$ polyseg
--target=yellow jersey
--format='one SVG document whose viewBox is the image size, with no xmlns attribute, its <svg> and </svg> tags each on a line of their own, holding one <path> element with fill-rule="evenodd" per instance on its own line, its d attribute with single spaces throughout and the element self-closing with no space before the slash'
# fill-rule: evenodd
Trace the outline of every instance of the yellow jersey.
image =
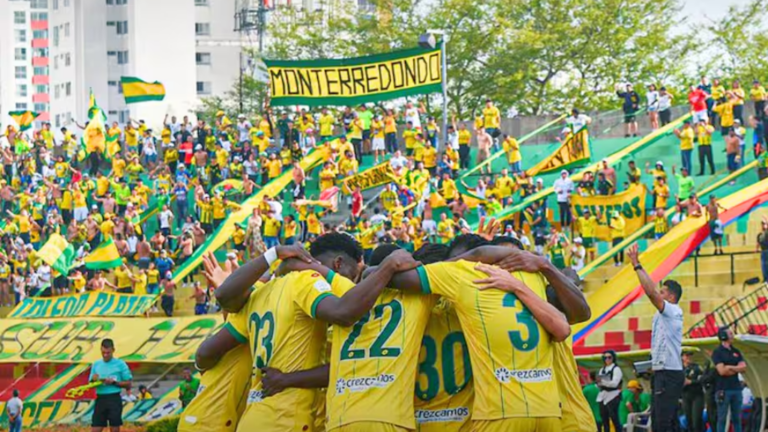
<svg viewBox="0 0 768 432">
<path fill-rule="evenodd" d="M 679 137 L 680 141 L 680 150 L 693 150 L 694 132 L 692 128 L 685 128 L 681 130 Z"/>
<path fill-rule="evenodd" d="M 729 101 L 724 103 L 715 105 L 713 111 L 720 115 L 720 123 L 721 127 L 729 127 L 733 125 L 734 123 L 733 105 L 738 105 L 733 102 Z"/>
<path fill-rule="evenodd" d="M 421 342 L 434 302 L 434 297 L 387 289 L 378 298 L 375 306 L 352 327 L 332 326 L 332 347 L 329 386 L 326 398 L 326 431 L 356 422 L 375 422 L 388 423 L 409 429 L 415 429 L 413 398 L 402 396 L 412 394 L 416 380 L 419 353 Z M 353 287 L 354 283 L 339 275 L 333 273 L 328 275 L 332 282 L 334 294 L 340 296 Z"/>
<path fill-rule="evenodd" d="M 335 119 L 332 115 L 328 114 L 326 115 L 322 115 L 319 119 L 320 130 L 319 133 L 321 137 L 330 137 L 333 133 L 333 127 L 335 123 Z"/>
<path fill-rule="evenodd" d="M 473 408 L 473 420 L 492 420 L 508 418 L 530 418 L 561 417 L 561 412 L 557 386 L 554 376 L 553 353 L 553 344 L 547 332 L 534 318 L 531 312 L 513 294 L 495 290 L 479 291 L 474 281 L 488 276 L 475 268 L 475 264 L 467 261 L 433 263 L 418 268 L 423 291 L 441 295 L 454 304 L 469 348 L 475 388 L 475 402 Z M 514 271 L 513 275 L 540 297 L 545 298 L 546 280 L 539 274 Z"/>
<path fill-rule="evenodd" d="M 245 409 L 245 405 L 253 361 L 248 346 L 242 345 L 231 350 L 212 368 L 208 370 L 202 375 L 196 396 L 184 410 L 179 419 L 178 432 L 196 432 L 202 430 L 212 432 L 235 432 L 238 420 Z"/>
<path fill-rule="evenodd" d="M 496 181 L 495 185 L 499 192 L 500 198 L 504 198 L 512 196 L 516 183 L 514 179 L 508 176 L 500 176 Z"/>
<path fill-rule="evenodd" d="M 591 432 L 597 429 L 594 417 L 587 401 L 582 392 L 578 369 L 569 340 L 553 344 L 554 356 L 555 376 L 559 391 L 562 410 L 561 425 L 561 432 Z"/>
<path fill-rule="evenodd" d="M 580 217 L 577 219 L 579 228 L 580 234 L 583 238 L 593 238 L 596 236 L 596 232 L 598 223 L 597 219 L 594 215 L 589 217 Z"/>
<path fill-rule="evenodd" d="M 487 130 L 487 128 L 498 128 L 500 120 L 500 113 L 498 109 L 494 106 L 483 109 L 483 114 L 484 126 Z"/>
<path fill-rule="evenodd" d="M 471 132 L 467 129 L 460 129 L 458 132 L 458 139 L 459 145 L 469 145 L 471 140 Z"/>
<path fill-rule="evenodd" d="M 320 191 L 324 190 L 329 189 L 334 186 L 336 178 L 336 172 L 332 169 L 323 169 L 320 174 Z"/>
<path fill-rule="evenodd" d="M 260 431 L 293 431 L 312 430 L 315 416 L 315 401 L 320 395 L 319 390 L 291 388 L 271 397 L 263 398 L 261 368 L 272 367 L 287 373 L 311 369 L 321 365 L 326 341 L 326 324 L 314 319 L 316 307 L 323 298 L 332 295 L 331 286 L 318 272 L 301 270 L 273 280 L 254 291 L 240 311 L 229 316 L 225 327 L 241 343 L 248 343 L 253 357 L 250 387 L 246 401 L 246 408 L 236 429 L 241 432 Z"/>
<path fill-rule="evenodd" d="M 712 141 L 712 134 L 715 128 L 710 125 L 698 125 L 696 129 L 698 141 L 699 145 L 711 145 Z"/>
<path fill-rule="evenodd" d="M 437 151 L 434 147 L 430 146 L 426 147 L 422 150 L 422 155 L 424 166 L 427 169 L 436 167 L 437 163 Z"/>
<path fill-rule="evenodd" d="M 503 142 L 503 150 L 507 153 L 508 157 L 508 163 L 513 163 L 520 162 L 522 158 L 519 149 L 519 143 L 515 138 L 509 137 Z"/>
<path fill-rule="evenodd" d="M 384 138 L 384 125 L 383 121 L 375 120 L 374 120 L 371 125 L 372 133 L 373 138 Z"/>
<path fill-rule="evenodd" d="M 396 121 L 393 115 L 387 115 L 384 119 L 384 132 L 388 134 L 389 133 L 396 133 Z"/>
<path fill-rule="evenodd" d="M 469 351 L 455 310 L 451 303 L 441 299 L 433 309 L 422 342 L 419 358 L 419 367 L 415 395 L 415 414 L 418 432 L 465 432 L 471 429 L 471 415 L 474 397 Z"/>
<path fill-rule="evenodd" d="M 733 94 L 737 96 L 737 97 L 734 103 L 736 105 L 743 105 L 744 103 L 745 96 L 745 92 L 743 88 L 739 87 L 740 88 L 733 88 L 730 90 Z"/>
<path fill-rule="evenodd" d="M 753 101 L 761 101 L 765 100 L 766 96 L 766 91 L 764 87 L 762 86 L 758 86 L 756 87 L 752 87 L 749 92 L 750 96 Z"/>
</svg>

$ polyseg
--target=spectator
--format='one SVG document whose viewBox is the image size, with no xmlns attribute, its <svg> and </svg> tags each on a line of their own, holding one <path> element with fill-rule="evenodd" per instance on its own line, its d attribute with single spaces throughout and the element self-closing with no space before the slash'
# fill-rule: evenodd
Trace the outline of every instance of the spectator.
<svg viewBox="0 0 768 432">
<path fill-rule="evenodd" d="M 602 430 L 602 420 L 600 412 L 600 407 L 601 405 L 597 400 L 600 390 L 596 382 L 596 371 L 590 371 L 588 377 L 587 384 L 583 387 L 582 392 L 589 405 L 597 425 L 598 432 Z"/>
<path fill-rule="evenodd" d="M 679 138 L 680 142 L 681 161 L 682 167 L 686 169 L 689 173 L 692 171 L 691 158 L 693 150 L 693 144 L 695 135 L 690 122 L 686 120 L 684 123 L 683 128 L 674 130 L 675 135 Z M 705 109 L 705 116 L 706 114 L 706 107 Z"/>
<path fill-rule="evenodd" d="M 698 150 L 700 169 L 698 175 L 703 177 L 706 165 L 708 162 L 710 169 L 710 174 L 714 175 L 715 171 L 712 148 L 712 133 L 714 132 L 714 128 L 705 121 L 697 123 L 696 132 L 696 138 L 698 142 Z"/>
<path fill-rule="evenodd" d="M 740 86 L 740 82 L 737 80 L 732 81 L 732 87 L 731 92 L 734 96 L 735 100 L 733 108 L 733 112 L 734 120 L 738 120 L 742 125 L 744 122 L 743 115 L 743 111 L 745 99 L 745 93 L 744 89 Z"/>
<path fill-rule="evenodd" d="M 667 91 L 666 87 L 662 86 L 659 91 L 658 104 L 659 118 L 661 126 L 665 126 L 671 122 L 671 109 L 670 111 L 673 95 Z"/>
<path fill-rule="evenodd" d="M 568 170 L 562 170 L 559 178 L 554 181 L 554 190 L 556 194 L 559 209 L 561 229 L 564 231 L 571 228 L 570 227 L 572 219 L 570 208 L 570 197 L 574 190 L 574 186 L 572 181 L 568 176 Z"/>
<path fill-rule="evenodd" d="M 199 379 L 193 377 L 190 368 L 185 368 L 182 373 L 183 379 L 179 385 L 179 398 L 182 404 L 182 407 L 185 408 L 194 398 L 197 393 L 200 383 Z"/>
<path fill-rule="evenodd" d="M 650 407 L 651 399 L 650 394 L 644 393 L 642 385 L 636 380 L 630 380 L 627 385 L 626 389 L 621 392 L 621 402 L 619 406 L 619 421 L 624 427 L 628 422 L 629 415 L 633 413 L 642 413 L 647 411 Z"/>
<path fill-rule="evenodd" d="M 109 338 L 102 340 L 101 347 L 102 359 L 97 360 L 92 366 L 88 382 L 95 382 L 100 381 L 102 384 L 96 388 L 96 399 L 92 416 L 92 432 L 100 432 L 109 425 L 111 432 L 119 432 L 122 422 L 122 400 L 120 396 L 121 389 L 131 389 L 132 374 L 126 363 L 122 360 L 114 357 L 115 346 L 113 340 Z"/>
<path fill-rule="evenodd" d="M 730 174 L 738 170 L 740 166 L 740 139 L 737 137 L 734 129 L 730 127 L 728 134 L 725 138 L 727 162 L 727 167 Z M 731 185 L 735 184 L 734 179 L 730 183 Z"/>
<path fill-rule="evenodd" d="M 733 346 L 734 335 L 731 329 L 725 327 L 718 330 L 718 338 L 722 343 L 713 351 L 712 359 L 718 373 L 715 382 L 715 394 L 717 406 L 717 432 L 727 432 L 726 422 L 729 411 L 731 416 L 731 424 L 734 432 L 741 432 L 742 388 L 739 378 L 739 374 L 745 372 L 747 367 L 741 352 Z"/>
<path fill-rule="evenodd" d="M 194 311 L 195 315 L 206 315 L 208 307 L 207 302 L 207 295 L 206 291 L 202 287 L 200 281 L 195 281 L 193 285 L 194 291 L 190 298 L 195 300 L 195 304 Z"/>
<path fill-rule="evenodd" d="M 647 109 L 652 130 L 658 129 L 659 125 L 658 111 L 659 97 L 659 93 L 656 88 L 655 84 L 648 85 L 648 90 L 646 94 L 647 104 Z"/>
<path fill-rule="evenodd" d="M 591 124 L 592 120 L 589 116 L 580 113 L 578 109 L 573 108 L 571 112 L 571 116 L 566 119 L 566 128 L 561 132 L 564 134 L 569 133 L 575 133 L 579 131 L 584 127 Z"/>
<path fill-rule="evenodd" d="M 615 246 L 619 244 L 624 240 L 626 223 L 623 217 L 621 216 L 619 211 L 612 211 L 609 221 L 610 234 L 612 241 L 612 246 Z M 614 262 L 616 267 L 623 265 L 624 259 L 624 251 L 622 250 L 614 255 Z"/>
<path fill-rule="evenodd" d="M 139 388 L 139 394 L 138 399 L 141 400 L 148 400 L 153 399 L 153 396 L 149 390 L 145 385 L 140 385 Z"/>
<path fill-rule="evenodd" d="M 750 117 L 750 124 L 753 129 L 753 153 L 756 159 L 763 153 L 766 152 L 765 131 L 765 124 L 763 119 L 763 115 L 756 115 Z"/>
<path fill-rule="evenodd" d="M 601 171 L 598 174 L 598 180 L 596 184 L 596 193 L 600 196 L 604 196 L 613 195 L 615 188 L 614 184 L 606 177 L 605 173 Z"/>
<path fill-rule="evenodd" d="M 768 220 L 764 216 L 761 224 L 762 230 L 757 237 L 757 245 L 756 250 L 760 252 L 761 265 L 761 269 L 764 282 L 768 282 Z"/>
<path fill-rule="evenodd" d="M 653 316 L 652 331 L 651 352 L 653 375 L 653 384 L 652 423 L 654 428 L 661 431 L 678 430 L 677 406 L 682 392 L 684 377 L 681 356 L 682 349 L 683 321 L 683 312 L 678 304 L 682 295 L 682 288 L 675 280 L 667 280 L 663 282 L 661 290 L 657 291 L 656 284 L 643 268 L 639 259 L 638 245 L 634 244 L 628 249 L 627 253 L 643 289 L 657 311 Z"/>
<path fill-rule="evenodd" d="M 754 104 L 755 111 L 756 115 L 761 116 L 763 115 L 765 108 L 765 103 L 767 94 L 765 88 L 763 87 L 758 79 L 754 79 L 752 84 L 753 84 L 750 90 L 750 97 Z"/>
<path fill-rule="evenodd" d="M 700 88 L 691 85 L 688 96 L 688 100 L 691 107 L 691 111 L 693 112 L 692 121 L 695 123 L 708 120 L 707 107 L 707 100 L 710 95 Z"/>
<path fill-rule="evenodd" d="M 680 169 L 680 174 L 676 174 L 676 167 L 674 164 L 672 167 L 672 174 L 676 177 L 678 184 L 678 197 L 680 201 L 687 200 L 693 193 L 695 186 L 693 178 L 689 175 L 689 171 L 685 166 Z"/>
<path fill-rule="evenodd" d="M 620 367 L 616 364 L 617 357 L 614 351 L 610 350 L 603 353 L 602 358 L 604 365 L 599 371 L 597 377 L 597 384 L 600 390 L 596 400 L 600 405 L 600 415 L 602 419 L 602 430 L 605 432 L 611 432 L 611 423 L 613 423 L 613 431 L 622 431 L 622 425 L 619 419 L 619 407 L 621 400 L 621 390 L 623 378 L 623 374 Z"/>
<path fill-rule="evenodd" d="M 163 310 L 167 317 L 173 316 L 174 307 L 175 301 L 175 293 L 176 285 L 173 280 L 172 275 L 169 270 L 165 275 L 163 282 L 162 280 L 163 291 L 161 299 L 161 306 Z"/>
<path fill-rule="evenodd" d="M 682 361 L 684 369 L 683 406 L 683 411 L 686 417 L 688 426 L 687 432 L 704 432 L 703 412 L 704 408 L 704 392 L 702 384 L 703 373 L 701 367 L 692 360 L 693 356 L 691 352 L 684 352 L 682 355 Z"/>
<path fill-rule="evenodd" d="M 586 254 L 586 250 L 582 243 L 583 243 L 582 237 L 576 237 L 573 242 L 573 244 L 571 247 L 570 264 L 572 269 L 577 272 L 584 268 L 584 262 Z"/>
<path fill-rule="evenodd" d="M 23 414 L 23 402 L 19 396 L 19 391 L 13 388 L 12 397 L 6 404 L 6 412 L 8 420 L 9 432 L 21 432 L 23 420 L 22 416 Z"/>
<path fill-rule="evenodd" d="M 622 109 L 624 113 L 625 133 L 625 137 L 637 137 L 638 125 L 636 120 L 636 116 L 639 106 L 640 97 L 633 89 L 632 84 L 625 84 L 623 92 L 621 84 L 616 84 L 616 90 L 617 96 L 622 99 Z"/>
<path fill-rule="evenodd" d="M 614 187 L 617 183 L 617 178 L 615 169 L 609 166 L 606 158 L 601 161 L 601 167 L 600 172 L 604 174 L 606 178 Z"/>
</svg>

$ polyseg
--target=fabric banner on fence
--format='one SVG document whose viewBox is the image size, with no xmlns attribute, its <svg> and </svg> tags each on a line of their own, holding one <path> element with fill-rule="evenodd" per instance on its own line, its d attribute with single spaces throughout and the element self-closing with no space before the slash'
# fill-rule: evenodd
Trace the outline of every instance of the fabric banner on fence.
<svg viewBox="0 0 768 432">
<path fill-rule="evenodd" d="M 55 318 L 93 316 L 103 317 L 108 316 L 142 316 L 154 303 L 156 296 L 152 295 L 138 295 L 107 292 L 89 292 L 85 293 L 62 296 L 53 298 L 31 297 L 26 298 L 14 308 L 7 318 Z"/>
<path fill-rule="evenodd" d="M 90 363 L 101 358 L 99 345 L 104 338 L 112 338 L 120 351 L 120 358 L 129 362 L 162 363 L 181 363 L 193 361 L 195 352 L 200 343 L 223 324 L 222 317 L 217 315 L 198 317 L 156 318 L 55 318 L 47 320 L 7 319 L 0 321 L 0 363 L 37 362 L 51 362 L 64 363 L 81 362 Z"/>
<path fill-rule="evenodd" d="M 573 167 L 590 161 L 591 155 L 589 145 L 589 137 L 587 128 L 584 127 L 577 132 L 569 136 L 555 152 L 545 158 L 535 166 L 527 170 L 526 174 L 531 177 L 540 174 Z"/>
<path fill-rule="evenodd" d="M 439 46 L 434 49 L 417 48 L 363 57 L 344 59 L 321 59 L 301 61 L 263 60 L 268 70 L 271 100 L 271 105 L 350 105 L 387 100 L 417 94 L 424 94 L 441 91 L 442 87 L 441 51 Z"/>
<path fill-rule="evenodd" d="M 357 186 L 365 190 L 392 182 L 395 174 L 390 163 L 387 161 L 369 168 L 354 175 L 345 178 L 341 180 L 342 186 L 342 191 L 346 194 L 351 194 Z"/>
<path fill-rule="evenodd" d="M 600 214 L 596 237 L 604 241 L 611 240 L 608 219 L 613 211 L 618 211 L 626 222 L 625 232 L 630 233 L 642 228 L 645 223 L 645 210 L 646 190 L 644 185 L 634 185 L 626 191 L 610 196 L 598 196 L 582 197 L 577 195 L 571 196 L 571 208 L 574 219 L 582 215 L 585 209 L 589 208 L 592 215 Z"/>
</svg>

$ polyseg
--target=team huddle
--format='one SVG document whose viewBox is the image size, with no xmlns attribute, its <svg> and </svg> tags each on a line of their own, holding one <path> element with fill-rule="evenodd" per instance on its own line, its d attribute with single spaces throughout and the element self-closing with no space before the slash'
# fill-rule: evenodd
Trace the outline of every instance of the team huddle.
<svg viewBox="0 0 768 432">
<path fill-rule="evenodd" d="M 412 254 L 386 243 L 375 250 L 366 269 L 363 265 L 363 250 L 355 238 L 339 232 L 319 236 L 307 252 L 299 246 L 278 246 L 238 268 L 229 260 L 222 268 L 211 254 L 204 258 L 205 275 L 216 288 L 217 299 L 227 314 L 225 326 L 199 346 L 194 366 L 203 373 L 199 393 L 182 414 L 178 430 L 297 431 L 520 431 L 545 432 L 597 430 L 594 419 L 581 391 L 577 367 L 569 344 L 570 324 L 589 319 L 590 310 L 577 286 L 578 277 L 558 270 L 542 257 L 523 251 L 516 239 L 501 236 L 490 240 L 475 234 L 459 235 L 450 245 L 426 244 Z"/>
</svg>

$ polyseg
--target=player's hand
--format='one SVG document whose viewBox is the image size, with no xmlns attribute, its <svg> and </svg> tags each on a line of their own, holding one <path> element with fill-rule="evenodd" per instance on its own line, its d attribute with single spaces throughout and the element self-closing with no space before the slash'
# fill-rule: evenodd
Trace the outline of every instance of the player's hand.
<svg viewBox="0 0 768 432">
<path fill-rule="evenodd" d="M 483 290 L 495 288 L 510 293 L 516 293 L 526 288 L 524 283 L 510 274 L 509 272 L 496 267 L 481 263 L 480 263 L 475 266 L 476 269 L 488 274 L 488 278 L 476 280 L 473 282 L 478 285 L 478 289 Z"/>
<path fill-rule="evenodd" d="M 401 272 L 413 269 L 421 265 L 421 262 L 414 260 L 411 254 L 403 249 L 400 249 L 395 251 L 391 254 L 382 262 L 382 266 L 389 267 L 395 272 Z"/>
<path fill-rule="evenodd" d="M 318 269 L 318 263 L 315 261 L 309 261 L 309 262 L 296 258 L 287 258 L 282 261 L 276 272 L 276 274 L 280 276 L 296 271 L 314 270 L 317 271 Z"/>
<path fill-rule="evenodd" d="M 499 230 L 500 224 L 495 218 L 490 218 L 486 225 L 486 219 L 483 215 L 480 219 L 478 227 L 476 233 L 488 241 L 492 241 L 495 236 Z"/>
<path fill-rule="evenodd" d="M 302 245 L 298 244 L 297 245 L 283 246 L 278 246 L 276 249 L 279 259 L 284 260 L 291 258 L 294 258 L 309 263 L 317 262 L 316 261 Z"/>
<path fill-rule="evenodd" d="M 627 248 L 626 252 L 629 259 L 633 266 L 637 266 L 640 264 L 639 259 L 639 250 L 638 245 L 639 244 L 635 243 L 633 244 Z"/>
<path fill-rule="evenodd" d="M 287 388 L 286 375 L 277 369 L 266 367 L 261 369 L 262 375 L 262 388 L 264 397 L 273 396 L 281 392 Z"/>
<path fill-rule="evenodd" d="M 237 263 L 233 263 L 232 260 L 226 260 L 223 269 L 219 264 L 212 252 L 203 255 L 203 272 L 210 285 L 217 289 L 225 281 L 238 266 Z"/>
<path fill-rule="evenodd" d="M 540 272 L 545 263 L 542 257 L 527 251 L 520 250 L 515 248 L 510 248 L 510 254 L 495 264 L 500 268 L 506 272 L 521 271 L 532 273 Z"/>
</svg>

